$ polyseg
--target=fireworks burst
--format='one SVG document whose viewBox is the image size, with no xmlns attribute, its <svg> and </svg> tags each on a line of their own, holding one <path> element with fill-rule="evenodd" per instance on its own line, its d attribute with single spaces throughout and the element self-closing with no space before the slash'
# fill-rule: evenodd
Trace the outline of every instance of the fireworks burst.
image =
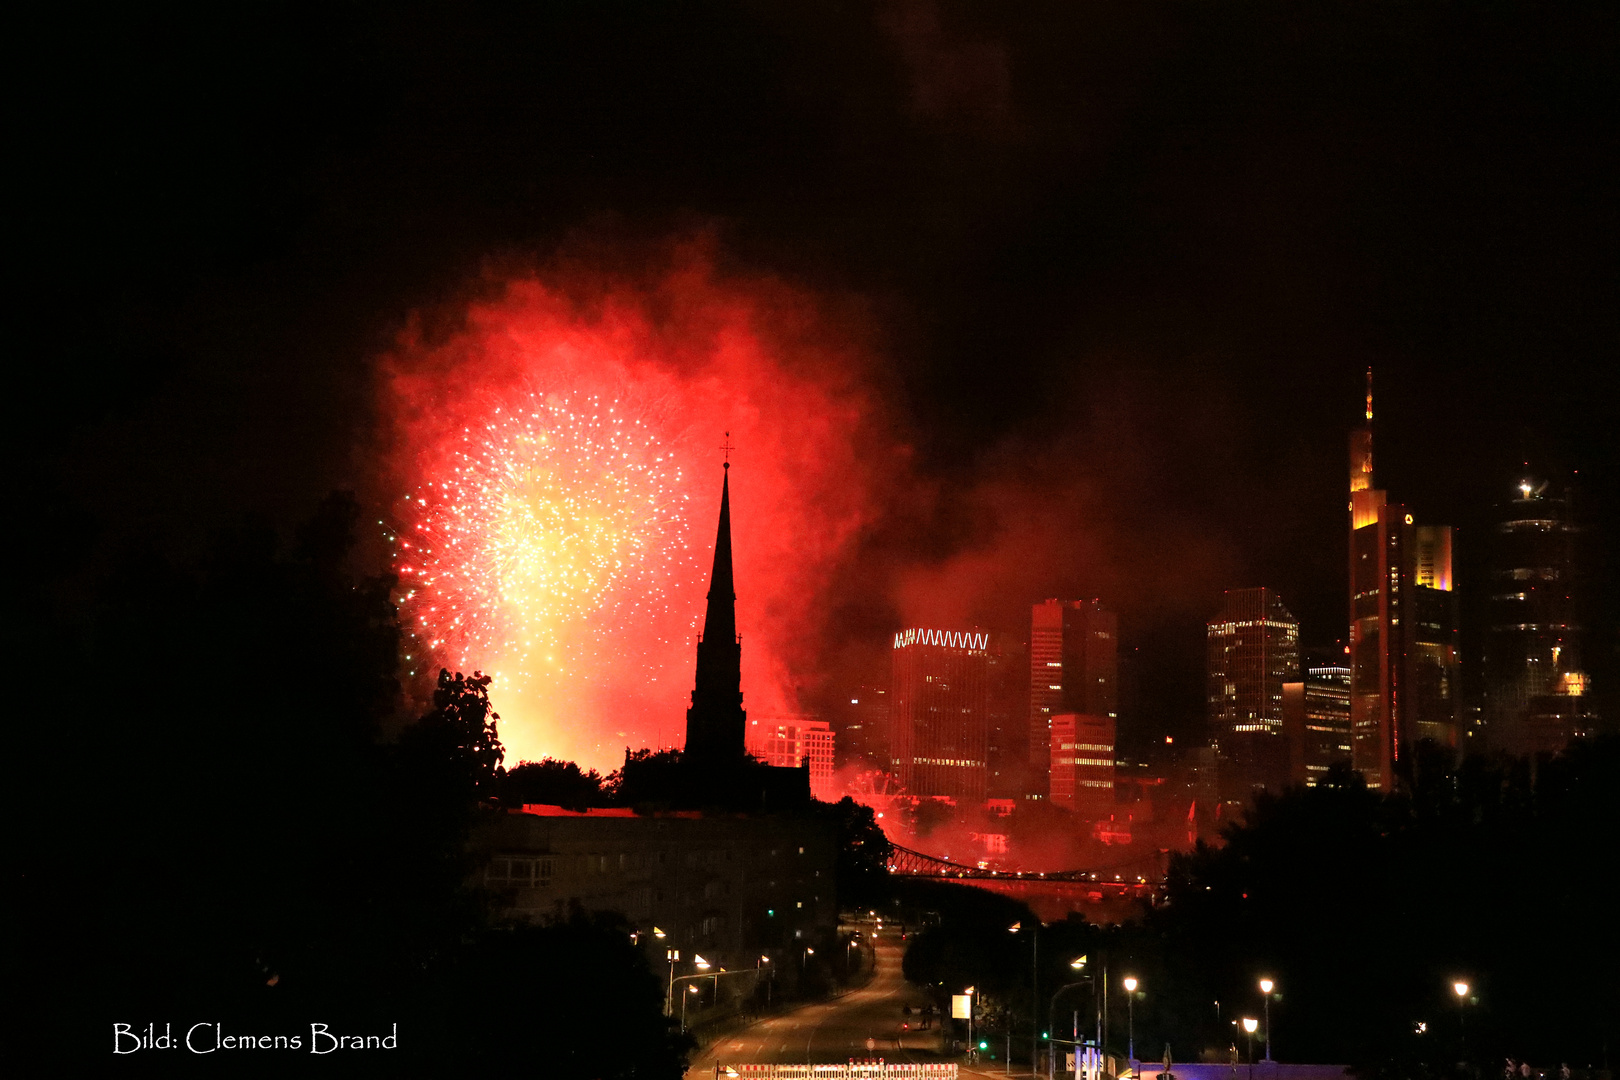
<svg viewBox="0 0 1620 1080">
<path fill-rule="evenodd" d="M 750 709 L 761 715 L 794 711 L 825 616 L 824 591 L 875 505 L 872 463 L 894 455 L 872 451 L 874 405 L 854 375 L 859 358 L 839 334 L 821 326 L 812 300 L 775 282 L 715 282 L 702 251 L 682 251 L 669 271 L 638 286 L 559 269 L 557 282 L 522 275 L 485 290 L 442 336 L 409 329 L 381 363 L 386 440 L 384 533 L 393 545 L 409 669 L 431 675 L 440 667 L 488 672 L 510 760 L 561 757 L 607 773 L 628 747 L 680 745 L 703 615 L 722 478 L 720 444 L 726 431 L 743 450 L 731 477 L 738 627 L 746 637 L 741 674 Z"/>
<path fill-rule="evenodd" d="M 414 655 L 465 669 L 502 665 L 497 675 L 522 679 L 563 674 L 587 658 L 585 650 L 617 625 L 667 607 L 667 586 L 689 548 L 683 472 L 652 422 L 608 396 L 533 393 L 491 410 L 485 424 L 463 428 L 437 471 L 409 496 L 394 543 Z"/>
</svg>

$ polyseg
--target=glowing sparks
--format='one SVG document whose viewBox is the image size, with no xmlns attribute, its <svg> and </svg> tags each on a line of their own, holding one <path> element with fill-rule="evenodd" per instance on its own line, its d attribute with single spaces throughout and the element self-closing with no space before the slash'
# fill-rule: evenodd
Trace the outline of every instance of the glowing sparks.
<svg viewBox="0 0 1620 1080">
<path fill-rule="evenodd" d="M 413 634 L 445 663 L 466 668 L 504 662 L 524 678 L 580 659 L 578 645 L 644 610 L 662 608 L 672 560 L 681 559 L 689 545 L 681 469 L 651 422 L 604 397 L 532 393 L 491 409 L 484 424 L 463 428 L 439 471 L 402 500 L 401 517 L 411 523 L 396 537 L 402 602 Z"/>
<path fill-rule="evenodd" d="M 719 506 L 723 432 L 745 450 L 730 474 L 739 627 L 747 639 L 741 676 L 751 709 L 787 713 L 818 636 L 825 589 L 876 504 L 873 461 L 891 461 L 877 410 L 860 382 L 855 347 L 820 323 L 811 300 L 776 283 L 714 282 L 702 257 L 681 255 L 679 264 L 647 286 L 603 282 L 593 273 L 549 283 L 519 275 L 479 294 L 443 336 L 408 329 L 380 364 L 386 457 L 383 531 L 392 546 L 410 675 L 430 678 L 441 667 L 495 674 L 491 690 L 509 760 L 561 757 L 606 772 L 619 765 L 626 747 L 679 745 L 691 688 Z"/>
</svg>

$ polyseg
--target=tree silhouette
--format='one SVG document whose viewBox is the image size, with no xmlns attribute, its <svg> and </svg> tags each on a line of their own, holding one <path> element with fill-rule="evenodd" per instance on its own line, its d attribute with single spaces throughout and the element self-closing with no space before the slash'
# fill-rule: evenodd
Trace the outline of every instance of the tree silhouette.
<svg viewBox="0 0 1620 1080">
<path fill-rule="evenodd" d="M 603 778 L 594 770 L 583 770 L 574 762 L 546 758 L 538 762 L 524 761 L 507 771 L 500 783 L 501 800 L 504 805 L 515 806 L 534 804 L 556 805 L 576 810 L 607 805 L 609 796 L 605 790 Z"/>
<path fill-rule="evenodd" d="M 249 522 L 220 536 L 203 558 L 184 566 L 136 549 L 74 584 L 79 600 L 39 632 L 57 651 L 41 659 L 27 738 L 29 768 L 16 777 L 29 833 L 18 863 L 20 922 L 29 931 L 18 978 L 33 1000 L 55 1003 L 39 1028 L 65 1053 L 80 1046 L 104 1059 L 101 1036 L 113 1022 L 133 1017 L 210 1017 L 257 1030 L 296 1030 L 316 1017 L 353 1031 L 384 1031 L 399 1021 L 403 1056 L 443 1063 L 484 1053 L 480 1040 L 512 1040 L 515 1029 L 493 1034 L 468 1014 L 463 973 L 484 966 L 478 1001 L 531 1001 L 534 977 L 491 959 L 514 934 L 492 923 L 464 842 L 497 789 L 502 750 L 483 675 L 441 674 L 430 708 L 389 744 L 380 733 L 400 727 L 399 632 L 388 576 L 356 572 L 354 535 L 360 512 L 352 495 L 327 498 L 287 546 L 264 524 Z M 659 996 L 643 959 L 620 957 L 601 974 L 603 998 L 621 1001 L 617 1016 L 638 1029 L 664 1032 Z M 546 948 L 599 939 L 607 932 L 589 926 L 554 929 Z M 677 1077 L 679 1068 L 649 1066 L 643 1075 Z M 269 1058 L 234 1067 L 275 1069 Z"/>
</svg>

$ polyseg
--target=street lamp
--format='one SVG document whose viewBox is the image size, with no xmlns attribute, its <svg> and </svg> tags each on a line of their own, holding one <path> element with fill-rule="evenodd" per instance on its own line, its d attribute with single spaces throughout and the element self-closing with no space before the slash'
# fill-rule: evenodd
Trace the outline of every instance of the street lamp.
<svg viewBox="0 0 1620 1080">
<path fill-rule="evenodd" d="M 688 993 L 683 995 L 682 999 L 681 1028 L 683 1033 L 687 1030 L 686 1019 L 686 1014 L 688 995 L 699 993 L 699 988 L 693 984 L 689 984 L 686 989 Z"/>
<path fill-rule="evenodd" d="M 665 1015 L 670 1016 L 673 1012 L 673 987 L 674 977 L 673 970 L 675 965 L 680 959 L 680 951 L 676 949 L 666 949 L 666 956 L 669 966 L 669 976 L 668 989 L 666 995 L 666 1004 Z M 655 934 L 662 937 L 662 933 L 655 930 Z"/>
<path fill-rule="evenodd" d="M 1254 1035 L 1259 1025 L 1259 1021 L 1251 1017 L 1244 1017 L 1241 1022 L 1243 1029 L 1247 1035 L 1249 1067 L 1249 1074 L 1250 1080 L 1253 1078 L 1253 1043 Z"/>
<path fill-rule="evenodd" d="M 1128 1016 L 1128 1060 L 1134 1064 L 1134 998 L 1139 982 L 1134 976 L 1127 976 L 1123 981 L 1123 985 L 1127 992 Z"/>
<path fill-rule="evenodd" d="M 1274 981 L 1268 977 L 1259 979 L 1259 987 L 1265 997 L 1265 1044 L 1266 1054 L 1265 1061 L 1272 1062 L 1271 1045 L 1271 1025 L 1269 1017 L 1269 1002 L 1275 986 Z"/>
<path fill-rule="evenodd" d="M 976 992 L 976 985 L 970 985 L 963 990 L 969 1001 L 968 1005 L 967 1028 L 968 1036 L 967 1040 L 968 1058 L 970 1062 L 976 1060 L 976 1055 L 974 1051 L 973 1022 L 974 1004 L 974 996 Z"/>
<path fill-rule="evenodd" d="M 1058 1000 L 1064 992 L 1077 987 L 1088 986 L 1093 992 L 1094 1006 L 1097 1001 L 1095 977 L 1089 975 L 1084 979 L 1072 982 L 1059 987 L 1052 997 L 1049 1006 L 1049 1028 L 1055 1029 L 1055 1008 Z M 1055 1080 L 1055 1046 L 1049 1042 L 1049 1065 L 1048 1074 L 1049 1080 Z M 1088 957 L 1083 955 L 1071 961 L 1069 966 L 1077 972 L 1085 969 Z M 1073 1039 L 1076 1057 L 1076 1069 L 1078 1072 L 1080 1056 L 1077 1024 Z M 1032 1076 L 1035 1071 L 1035 1066 L 1032 1062 Z"/>
<path fill-rule="evenodd" d="M 1032 953 L 1032 1041 L 1031 1071 L 1033 1075 L 1038 1067 L 1040 1032 L 1038 1009 L 1038 932 L 1041 924 L 1037 918 L 1031 929 Z M 1008 928 L 1010 933 L 1019 933 L 1022 929 L 1021 919 Z"/>
<path fill-rule="evenodd" d="M 717 1000 L 720 979 L 724 977 L 737 976 L 744 976 L 748 974 L 746 969 L 734 971 L 729 971 L 722 966 L 713 971 L 706 971 L 699 974 L 681 976 L 673 981 L 687 984 L 684 988 L 687 993 L 700 993 L 700 982 L 706 980 L 713 980 Z M 686 994 L 683 993 L 682 1029 L 685 1029 Z"/>
<path fill-rule="evenodd" d="M 760 978 L 761 965 L 770 963 L 769 955 L 761 954 L 756 962 L 756 989 Z M 769 977 L 766 982 L 767 996 L 767 1007 L 769 1007 L 771 1000 L 771 988 L 774 981 L 774 968 L 767 973 Z"/>
<path fill-rule="evenodd" d="M 1466 1038 L 1465 1007 L 1471 987 L 1469 983 L 1460 979 L 1453 982 L 1452 988 L 1459 1001 L 1459 1057 L 1466 1059 Z"/>
</svg>

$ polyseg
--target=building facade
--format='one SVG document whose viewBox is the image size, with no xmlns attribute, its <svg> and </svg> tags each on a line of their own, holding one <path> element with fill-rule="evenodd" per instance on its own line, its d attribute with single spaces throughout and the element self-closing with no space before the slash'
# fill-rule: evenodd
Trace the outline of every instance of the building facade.
<svg viewBox="0 0 1620 1080">
<path fill-rule="evenodd" d="M 978 804 L 986 799 L 989 695 L 988 633 L 915 628 L 897 632 L 893 638 L 890 704 L 890 740 L 893 769 L 904 791 L 911 796 L 954 799 L 958 804 Z"/>
<path fill-rule="evenodd" d="M 1053 804 L 1067 808 L 1089 820 L 1101 820 L 1112 814 L 1115 806 L 1116 755 L 1117 721 L 1112 717 L 1060 712 L 1051 721 L 1052 740 L 1050 786 L 1050 798 Z"/>
<path fill-rule="evenodd" d="M 797 768 L 807 765 L 812 796 L 823 801 L 834 801 L 833 780 L 835 769 L 835 735 L 829 723 L 809 716 L 757 717 L 749 720 L 745 744 L 747 753 L 767 765 L 785 768 Z"/>
<path fill-rule="evenodd" d="M 1453 575 L 1454 531 L 1448 526 L 1417 526 L 1413 513 L 1402 504 L 1389 502 L 1385 491 L 1373 488 L 1372 399 L 1369 373 L 1365 427 L 1352 433 L 1350 455 L 1350 630 L 1352 764 L 1375 790 L 1393 790 L 1401 764 L 1413 745 L 1424 739 L 1455 747 L 1461 714 L 1458 615 Z"/>
<path fill-rule="evenodd" d="M 1118 719 L 1118 616 L 1104 609 L 1098 600 L 1070 601 L 1051 599 L 1032 607 L 1029 657 L 1030 669 L 1028 745 L 1031 793 L 1039 797 L 1050 796 L 1052 761 L 1052 718 L 1063 712 Z"/>
<path fill-rule="evenodd" d="M 1289 781 L 1289 745 L 1284 729 L 1284 685 L 1299 680 L 1299 623 L 1286 609 L 1274 590 L 1262 587 L 1226 590 L 1219 614 L 1207 623 L 1207 712 L 1211 745 L 1215 749 L 1222 800 L 1245 801 L 1256 787 L 1280 791 Z"/>
<path fill-rule="evenodd" d="M 1503 506 L 1494 532 L 1490 592 L 1488 598 L 1489 621 L 1484 654 L 1485 724 L 1491 744 L 1517 754 L 1551 754 L 1562 750 L 1570 740 L 1589 733 L 1593 720 L 1588 707 L 1589 681 L 1582 665 L 1582 628 L 1579 608 L 1578 531 L 1571 513 L 1571 492 L 1555 490 L 1547 480 L 1526 476 L 1519 481 L 1514 497 Z"/>
<path fill-rule="evenodd" d="M 1284 684 L 1284 724 L 1290 752 L 1290 781 L 1297 786 L 1314 787 L 1334 765 L 1349 765 L 1351 761 L 1350 670 L 1341 650 L 1336 658 L 1316 657 L 1306 662 L 1302 681 Z"/>
<path fill-rule="evenodd" d="M 656 953 L 654 969 L 661 967 L 664 945 L 699 954 L 716 967 L 752 968 L 760 954 L 798 964 L 798 950 L 825 942 L 836 931 L 836 838 L 830 825 L 809 815 L 707 816 L 694 811 L 639 816 L 629 809 L 600 809 L 578 812 L 551 806 L 528 806 L 502 814 L 475 833 L 473 847 L 484 863 L 482 881 L 512 917 L 529 921 L 566 917 L 571 905 L 622 913 Z M 651 940 L 655 928 L 666 936 L 660 941 Z"/>
<path fill-rule="evenodd" d="M 1028 651 L 1024 643 L 992 635 L 987 654 L 988 682 L 987 765 L 987 794 L 990 799 L 1015 800 L 1023 798 L 1029 787 L 1028 716 Z"/>
<path fill-rule="evenodd" d="M 836 767 L 865 771 L 887 771 L 890 767 L 889 726 L 890 663 L 885 655 L 881 673 L 845 683 L 828 708 L 835 735 Z"/>
</svg>

